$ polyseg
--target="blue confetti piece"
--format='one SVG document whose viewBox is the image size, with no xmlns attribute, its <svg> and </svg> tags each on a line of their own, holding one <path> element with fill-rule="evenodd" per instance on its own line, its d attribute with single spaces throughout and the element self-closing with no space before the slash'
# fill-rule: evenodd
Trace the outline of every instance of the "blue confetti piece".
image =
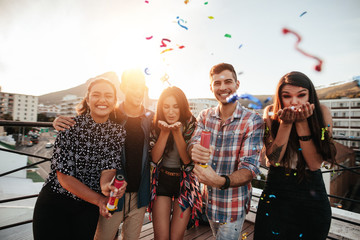
<svg viewBox="0 0 360 240">
<path fill-rule="evenodd" d="M 307 11 L 303 11 L 305 12 L 301 13 L 299 17 L 301 17 L 307 13 Z"/>
<path fill-rule="evenodd" d="M 302 148 L 297 149 L 300 151 L 302 151 Z"/>
<path fill-rule="evenodd" d="M 279 232 L 276 232 L 272 231 L 272 234 L 277 235 L 279 235 Z"/>
<path fill-rule="evenodd" d="M 268 212 L 267 214 L 266 212 L 266 216 L 269 216 Z"/>
<path fill-rule="evenodd" d="M 302 232 L 299 236 L 301 238 L 303 236 Z"/>
<path fill-rule="evenodd" d="M 274 195 L 269 195 L 269 198 L 276 198 L 276 196 Z"/>
</svg>

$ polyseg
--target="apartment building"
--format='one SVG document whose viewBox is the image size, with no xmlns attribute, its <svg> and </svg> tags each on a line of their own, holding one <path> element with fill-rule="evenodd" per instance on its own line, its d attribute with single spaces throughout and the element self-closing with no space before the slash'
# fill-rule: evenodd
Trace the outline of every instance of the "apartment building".
<svg viewBox="0 0 360 240">
<path fill-rule="evenodd" d="M 191 99 L 188 99 L 189 104 L 191 112 L 196 118 L 200 112 L 204 109 L 208 108 L 215 107 L 219 104 L 218 103 L 216 99 L 204 98 L 195 98 Z"/>
<path fill-rule="evenodd" d="M 62 100 L 60 106 L 60 113 L 61 115 L 70 116 L 75 116 L 77 115 L 76 110 L 76 106 L 80 103 L 83 98 L 84 97 L 79 97 L 75 95 L 66 95 Z"/>
<path fill-rule="evenodd" d="M 0 119 L 6 114 L 11 115 L 14 121 L 21 121 L 36 122 L 37 120 L 38 97 L 36 96 L 12 93 L 0 92 Z"/>
<path fill-rule="evenodd" d="M 333 136 L 360 137 L 360 98 L 342 98 L 340 99 L 332 99 L 320 100 L 321 103 L 327 106 L 330 110 L 332 115 L 333 121 Z M 346 146 L 353 148 L 360 148 L 360 141 L 352 141 L 338 140 L 338 142 Z"/>
</svg>

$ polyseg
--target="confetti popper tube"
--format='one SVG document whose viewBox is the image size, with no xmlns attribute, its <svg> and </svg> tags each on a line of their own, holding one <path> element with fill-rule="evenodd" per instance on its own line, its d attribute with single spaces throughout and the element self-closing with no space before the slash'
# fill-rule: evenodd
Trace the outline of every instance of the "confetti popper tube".
<svg viewBox="0 0 360 240">
<path fill-rule="evenodd" d="M 111 212 L 115 211 L 117 209 L 118 199 L 119 198 L 113 197 L 113 192 L 111 192 L 110 195 L 110 197 L 107 204 L 106 208 Z M 113 184 L 117 189 L 121 188 L 124 183 L 124 176 L 120 174 L 117 174 L 114 180 L 114 184 Z"/>
<path fill-rule="evenodd" d="M 200 142 L 201 146 L 202 146 L 209 149 L 210 148 L 210 144 L 211 132 L 209 131 L 203 130 L 201 134 L 201 138 Z M 206 164 L 200 164 L 201 167 L 206 168 L 209 166 Z"/>
</svg>

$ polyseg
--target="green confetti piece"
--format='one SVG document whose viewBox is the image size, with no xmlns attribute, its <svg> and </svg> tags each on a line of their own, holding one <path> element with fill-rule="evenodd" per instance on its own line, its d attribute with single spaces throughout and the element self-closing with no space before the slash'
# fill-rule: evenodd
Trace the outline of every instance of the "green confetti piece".
<svg viewBox="0 0 360 240">
<path fill-rule="evenodd" d="M 208 3 L 209 2 L 205 2 L 204 5 L 207 5 Z"/>
<path fill-rule="evenodd" d="M 224 37 L 231 38 L 231 35 L 229 34 L 225 34 Z"/>
</svg>

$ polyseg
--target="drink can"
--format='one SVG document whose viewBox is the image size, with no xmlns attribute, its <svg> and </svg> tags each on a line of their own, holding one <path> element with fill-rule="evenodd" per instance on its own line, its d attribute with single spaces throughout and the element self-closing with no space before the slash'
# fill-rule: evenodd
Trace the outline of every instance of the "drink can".
<svg viewBox="0 0 360 240">
<path fill-rule="evenodd" d="M 211 132 L 209 131 L 203 130 L 201 134 L 201 138 L 200 142 L 201 146 L 202 146 L 209 149 L 210 148 L 210 144 Z"/>
<path fill-rule="evenodd" d="M 201 134 L 201 136 L 200 145 L 204 147 L 209 149 L 210 147 L 211 132 L 209 131 L 203 130 Z M 200 164 L 201 167 L 206 168 L 207 166 L 207 164 Z"/>
<path fill-rule="evenodd" d="M 113 197 L 113 192 L 110 193 L 110 197 L 109 199 L 106 207 L 111 213 L 115 211 L 117 209 L 118 199 L 119 198 Z M 120 174 L 117 174 L 115 177 L 113 185 L 118 189 L 121 188 L 124 183 L 124 176 Z"/>
</svg>

